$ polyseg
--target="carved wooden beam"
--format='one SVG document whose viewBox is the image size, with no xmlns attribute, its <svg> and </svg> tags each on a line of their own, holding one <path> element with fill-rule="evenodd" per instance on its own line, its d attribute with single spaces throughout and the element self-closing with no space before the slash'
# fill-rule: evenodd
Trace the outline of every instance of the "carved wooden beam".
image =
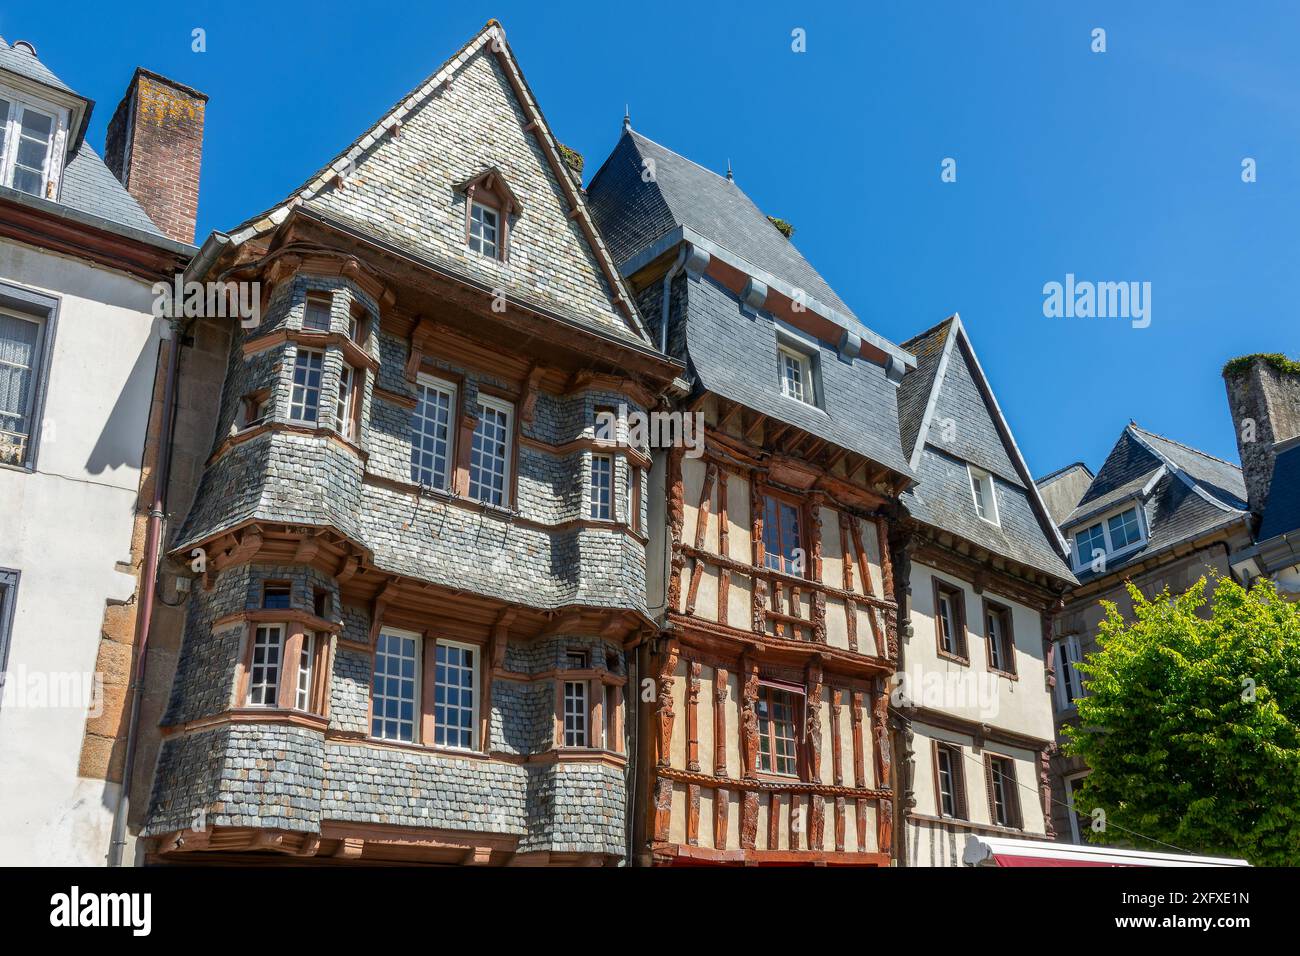
<svg viewBox="0 0 1300 956">
<path fill-rule="evenodd" d="M 717 478 L 718 470 L 716 464 L 710 462 L 707 466 L 698 504 L 694 543 L 696 550 L 702 550 L 705 542 L 711 507 L 713 486 Z M 693 614 L 704 567 L 702 562 L 695 560 L 693 564 L 685 614 Z"/>
<path fill-rule="evenodd" d="M 694 772 L 700 771 L 699 752 L 699 703 L 701 688 L 701 676 L 702 664 L 697 660 L 690 660 L 688 664 L 688 694 L 686 718 L 687 744 L 687 769 Z"/>
<path fill-rule="evenodd" d="M 718 488 L 719 553 L 725 557 L 730 558 L 729 541 L 728 494 L 728 474 L 724 472 L 719 475 Z M 723 625 L 728 625 L 729 609 L 729 590 L 731 571 L 725 564 L 719 571 L 717 621 Z"/>
<path fill-rule="evenodd" d="M 684 488 L 682 472 L 684 449 L 679 445 L 674 445 L 668 455 L 668 479 L 669 483 L 668 518 L 671 546 L 671 572 L 668 590 L 668 606 L 674 613 L 680 609 L 681 584 L 681 575 L 685 560 L 681 550 L 684 519 Z"/>
</svg>

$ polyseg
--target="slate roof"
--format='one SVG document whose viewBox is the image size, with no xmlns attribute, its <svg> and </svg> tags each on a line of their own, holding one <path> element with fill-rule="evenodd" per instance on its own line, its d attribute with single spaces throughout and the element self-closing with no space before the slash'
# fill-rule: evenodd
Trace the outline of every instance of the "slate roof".
<svg viewBox="0 0 1300 956">
<path fill-rule="evenodd" d="M 1105 575 L 1170 546 L 1249 519 L 1244 481 L 1239 467 L 1130 423 L 1125 429 L 1072 514 L 1062 522 L 1062 531 L 1069 535 L 1127 501 L 1141 503 L 1150 536 L 1143 546 L 1109 563 Z M 1078 574 L 1082 582 L 1101 575 L 1086 569 Z M 1141 492 L 1149 486 L 1149 491 L 1144 498 Z"/>
<path fill-rule="evenodd" d="M 683 225 L 757 267 L 785 281 L 860 324 L 856 316 L 798 250 L 794 243 L 779 232 L 738 185 L 626 127 L 616 146 L 587 187 L 593 213 L 617 262 L 623 263 L 673 229 Z M 654 175 L 650 183 L 642 179 L 646 160 L 653 162 Z"/>
<path fill-rule="evenodd" d="M 1260 542 L 1285 534 L 1300 530 L 1300 443 L 1296 443 L 1278 453 L 1275 458 L 1269 493 L 1257 537 Z"/>
<path fill-rule="evenodd" d="M 778 376 L 776 322 L 767 312 L 742 312 L 739 296 L 707 276 L 688 274 L 685 313 L 686 349 L 699 386 L 865 456 L 906 476 L 913 474 L 897 440 L 896 386 L 888 380 L 883 368 L 860 357 L 847 362 L 825 343 L 818 343 L 823 407 L 815 407 L 783 395 Z"/>
<path fill-rule="evenodd" d="M 1000 555 L 1069 582 L 1075 581 L 1061 553 L 1056 531 L 982 371 L 959 317 L 953 316 L 902 344 L 917 357 L 917 368 L 904 376 L 898 392 L 900 440 L 918 475 L 918 483 L 901 497 L 912 517 L 935 528 L 948 531 Z M 992 474 L 999 524 L 979 519 L 974 509 L 968 463 Z"/>
<path fill-rule="evenodd" d="M 125 226 L 159 239 L 166 238 L 117 178 L 113 175 L 99 155 L 83 139 L 75 152 L 65 165 L 58 198 L 52 203 L 104 220 L 108 223 Z M 0 71 L 8 71 L 42 84 L 65 94 L 78 95 L 65 84 L 32 54 L 15 48 L 0 38 Z M 87 103 L 87 116 L 91 106 Z"/>
</svg>

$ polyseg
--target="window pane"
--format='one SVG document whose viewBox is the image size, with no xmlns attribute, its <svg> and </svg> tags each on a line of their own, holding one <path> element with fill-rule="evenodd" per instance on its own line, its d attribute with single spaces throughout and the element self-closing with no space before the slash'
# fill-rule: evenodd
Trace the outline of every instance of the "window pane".
<svg viewBox="0 0 1300 956">
<path fill-rule="evenodd" d="M 435 742 L 438 746 L 473 748 L 474 666 L 474 652 L 470 649 L 439 643 L 436 647 L 435 728 Z"/>
<path fill-rule="evenodd" d="M 380 738 L 410 742 L 414 740 L 415 718 L 417 643 L 413 637 L 380 633 L 376 648 L 374 681 L 372 687 L 372 735 Z M 391 675 L 400 675 L 406 679 L 399 679 Z"/>
<path fill-rule="evenodd" d="M 290 407 L 290 418 L 298 421 L 317 422 L 318 416 L 323 356 L 321 351 L 299 348 L 295 357 Z"/>
<path fill-rule="evenodd" d="M 1089 565 L 1094 559 L 1095 554 L 1098 550 L 1104 554 L 1106 550 L 1104 533 L 1101 524 L 1097 524 L 1080 532 L 1076 536 L 1076 543 L 1080 565 Z"/>
<path fill-rule="evenodd" d="M 565 747 L 587 747 L 587 683 L 583 681 L 566 681 L 564 693 L 564 719 Z"/>
<path fill-rule="evenodd" d="M 51 117 L 24 106 L 21 112 L 18 134 L 13 180 L 13 188 L 38 196 L 43 196 L 45 171 L 53 129 L 53 121 Z"/>
<path fill-rule="evenodd" d="M 499 506 L 505 504 L 505 484 L 507 472 L 507 456 L 509 437 L 509 415 L 505 410 L 479 402 L 478 406 L 479 418 L 473 437 L 470 466 L 470 498 Z"/>
<path fill-rule="evenodd" d="M 1112 548 L 1119 549 L 1137 542 L 1140 538 L 1140 532 L 1135 508 L 1130 509 L 1120 514 L 1113 516 L 1109 519 L 1108 524 Z"/>
<path fill-rule="evenodd" d="M 801 574 L 803 570 L 797 550 L 801 547 L 798 508 L 778 499 L 766 497 L 764 508 L 764 527 L 763 532 L 766 567 L 790 574 Z"/>
<path fill-rule="evenodd" d="M 10 101 L 0 96 L 0 160 L 2 160 L 5 154 L 4 148 L 6 141 L 8 126 L 8 122 L 11 105 Z"/>
<path fill-rule="evenodd" d="M 304 330 L 323 331 L 328 331 L 330 327 L 331 300 L 327 298 L 312 296 L 307 298 L 304 309 L 303 326 Z"/>
<path fill-rule="evenodd" d="M 310 632 L 303 635 L 298 670 L 298 676 L 295 706 L 300 710 L 307 710 L 310 706 L 311 689 L 315 644 L 315 634 Z"/>
<path fill-rule="evenodd" d="M 253 652 L 249 678 L 248 704 L 255 706 L 275 706 L 278 696 L 283 630 L 277 625 L 258 627 L 255 632 Z"/>
<path fill-rule="evenodd" d="M 474 251 L 478 252 L 496 259 L 498 251 L 497 238 L 498 219 L 497 212 L 479 204 L 474 203 L 471 210 L 470 237 L 470 248 Z"/>
<path fill-rule="evenodd" d="M 0 460 L 19 463 L 24 459 L 26 442 L 31 433 L 31 404 L 34 397 L 41 326 L 36 323 L 0 312 L 0 449 L 9 449 L 7 453 L 0 453 Z"/>
<path fill-rule="evenodd" d="M 454 399 L 452 391 L 435 385 L 421 384 L 418 388 L 417 404 L 412 413 L 411 428 L 411 480 L 422 486 L 443 489 L 447 488 L 448 468 L 451 437 L 451 418 Z"/>
<path fill-rule="evenodd" d="M 593 456 L 591 484 L 589 492 L 589 509 L 590 517 L 595 520 L 611 520 L 612 516 L 611 500 L 612 492 L 612 458 L 608 456 Z"/>
</svg>

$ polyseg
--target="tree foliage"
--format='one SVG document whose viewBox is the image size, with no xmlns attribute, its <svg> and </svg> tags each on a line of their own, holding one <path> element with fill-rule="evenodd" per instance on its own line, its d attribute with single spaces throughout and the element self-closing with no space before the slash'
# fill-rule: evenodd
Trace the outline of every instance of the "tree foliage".
<svg viewBox="0 0 1300 956">
<path fill-rule="evenodd" d="M 1167 590 L 1149 601 L 1130 583 L 1134 615 L 1126 621 L 1112 602 L 1103 602 L 1107 616 L 1100 626 L 1099 649 L 1080 666 L 1088 694 L 1078 702 L 1079 728 L 1066 728 L 1067 752 L 1083 758 L 1092 771 L 1075 791 L 1075 806 L 1086 824 L 1097 807 L 1104 812 L 1104 830 L 1088 829 L 1092 841 L 1169 850 L 1136 837 L 1135 833 L 1197 853 L 1245 858 L 1256 865 L 1300 865 L 1300 606 L 1279 596 L 1270 581 L 1259 581 L 1248 591 L 1228 578 L 1218 580 L 1208 617 L 1205 577 L 1182 594 L 1172 597 Z"/>
</svg>

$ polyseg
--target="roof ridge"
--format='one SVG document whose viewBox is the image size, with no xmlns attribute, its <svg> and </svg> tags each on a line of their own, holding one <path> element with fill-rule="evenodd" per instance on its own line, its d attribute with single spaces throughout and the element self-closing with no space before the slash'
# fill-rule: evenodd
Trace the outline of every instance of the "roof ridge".
<svg viewBox="0 0 1300 956">
<path fill-rule="evenodd" d="M 948 316 L 929 328 L 910 337 L 899 345 L 903 347 L 909 344 L 931 335 L 943 326 L 955 322 L 958 318 L 955 313 Z"/>
<path fill-rule="evenodd" d="M 1071 469 L 1075 467 L 1082 467 L 1094 480 L 1096 476 L 1086 464 L 1081 460 L 1070 463 L 1055 470 L 1034 480 L 1034 483 L 1040 485 L 1046 482 L 1053 480 Z"/>
<path fill-rule="evenodd" d="M 1202 450 L 1142 427 L 1135 422 L 1130 422 L 1131 427 L 1143 433 L 1194 453 L 1203 457 L 1229 466 L 1241 471 L 1241 465 L 1220 458 Z"/>
</svg>

